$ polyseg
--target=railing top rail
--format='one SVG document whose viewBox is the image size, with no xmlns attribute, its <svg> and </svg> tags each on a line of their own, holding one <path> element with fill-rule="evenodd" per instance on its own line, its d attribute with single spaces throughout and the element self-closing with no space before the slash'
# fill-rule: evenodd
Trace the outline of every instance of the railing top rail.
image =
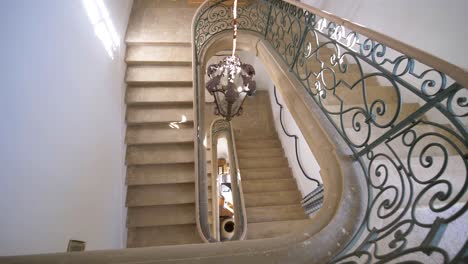
<svg viewBox="0 0 468 264">
<path fill-rule="evenodd" d="M 292 0 L 283 0 L 283 1 L 303 9 L 320 16 L 328 20 L 365 36 L 414 59 L 441 72 L 445 73 L 465 88 L 468 88 L 468 71 L 462 68 L 435 56 L 429 53 L 412 46 L 388 36 L 348 20 L 306 4 Z"/>
</svg>

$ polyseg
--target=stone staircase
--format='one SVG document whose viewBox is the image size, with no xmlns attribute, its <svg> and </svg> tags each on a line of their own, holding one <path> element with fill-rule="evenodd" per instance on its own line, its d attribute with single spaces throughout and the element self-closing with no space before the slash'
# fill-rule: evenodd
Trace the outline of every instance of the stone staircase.
<svg viewBox="0 0 468 264">
<path fill-rule="evenodd" d="M 126 115 L 127 127 L 126 137 L 127 151 L 127 193 L 126 204 L 128 208 L 127 223 L 128 232 L 127 247 L 140 247 L 198 243 L 202 242 L 196 227 L 195 216 L 194 153 L 193 132 L 193 100 L 190 31 L 190 23 L 183 23 L 190 20 L 196 9 L 180 2 L 164 1 L 135 1 L 126 38 L 128 47 L 126 56 L 127 68 L 126 78 L 127 88 L 126 97 L 127 111 Z"/>
<path fill-rule="evenodd" d="M 269 238 L 282 235 L 299 230 L 311 222 L 300 205 L 302 197 L 292 173 L 275 129 L 268 95 L 267 91 L 258 91 L 256 96 L 248 98 L 244 105 L 244 114 L 233 121 L 235 130 L 236 146 L 242 182 L 247 219 L 247 239 Z"/>
<path fill-rule="evenodd" d="M 190 34 L 190 22 L 196 8 L 184 1 L 154 1 L 135 1 L 127 34 L 127 67 L 126 81 L 128 85 L 126 96 L 127 112 L 126 116 L 127 126 L 127 208 L 128 247 L 139 247 L 181 244 L 202 243 L 196 227 L 195 212 L 193 101 Z M 246 99 L 244 114 L 233 121 L 245 202 L 248 226 L 247 240 L 274 237 L 298 230 L 310 223 L 300 204 L 301 197 L 274 127 L 268 95 L 263 91 L 259 91 L 256 97 Z M 378 119 L 381 123 L 389 122 L 398 102 L 394 91 L 376 78 L 365 80 L 368 86 L 367 101 L 385 97 L 387 103 L 386 114 Z M 335 93 L 350 104 L 344 108 L 362 104 L 362 90 L 339 89 Z M 418 109 L 418 103 L 403 102 L 397 122 Z M 344 115 L 343 119 L 344 129 L 351 139 L 359 142 L 359 135 L 353 135 L 352 115 Z M 329 95 L 322 103 L 331 113 L 340 110 L 340 101 Z M 359 80 L 360 74 L 354 64 L 350 64 L 344 80 L 350 83 Z M 206 104 L 206 129 L 213 118 L 211 102 Z M 450 163 L 453 170 L 463 169 L 462 164 L 450 155 Z M 397 145 L 394 150 L 405 158 L 406 148 Z M 334 52 L 325 50 L 321 55 L 326 62 Z M 379 137 L 385 130 L 374 128 L 373 137 Z M 331 118 L 340 125 L 340 117 L 336 115 Z M 332 81 L 330 76 L 323 76 L 328 83 Z M 211 165 L 209 159 L 207 167 L 210 171 Z M 425 127 L 421 125 L 418 129 L 424 131 Z M 309 65 L 312 70 L 318 65 Z"/>
</svg>

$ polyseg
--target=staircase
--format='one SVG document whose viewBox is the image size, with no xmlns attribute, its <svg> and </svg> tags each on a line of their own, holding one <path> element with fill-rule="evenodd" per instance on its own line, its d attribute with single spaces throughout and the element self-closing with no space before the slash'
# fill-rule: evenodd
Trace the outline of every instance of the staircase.
<svg viewBox="0 0 468 264">
<path fill-rule="evenodd" d="M 269 238 L 300 230 L 310 222 L 300 204 L 302 197 L 283 151 L 281 143 L 272 124 L 274 124 L 267 91 L 259 91 L 256 96 L 247 98 L 244 108 L 245 115 L 238 117 L 234 120 L 236 131 L 236 145 L 242 182 L 247 218 L 247 239 Z M 249 127 L 245 124 L 254 124 Z"/>
<path fill-rule="evenodd" d="M 127 129 L 126 136 L 127 152 L 126 156 L 127 168 L 127 193 L 126 204 L 128 208 L 127 223 L 128 232 L 127 247 L 141 247 L 198 243 L 202 242 L 196 227 L 195 216 L 194 153 L 193 132 L 193 99 L 190 33 L 191 24 L 185 22 L 190 21 L 195 11 L 194 7 L 179 1 L 135 1 L 131 16 L 126 40 L 128 45 L 126 57 L 127 66 L 126 81 L 127 85 L 126 99 L 127 111 L 126 115 Z"/>
</svg>

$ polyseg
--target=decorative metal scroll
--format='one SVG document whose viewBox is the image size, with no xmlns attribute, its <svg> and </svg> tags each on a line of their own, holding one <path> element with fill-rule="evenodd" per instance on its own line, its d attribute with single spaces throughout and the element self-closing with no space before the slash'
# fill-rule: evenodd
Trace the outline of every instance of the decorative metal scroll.
<svg viewBox="0 0 468 264">
<path fill-rule="evenodd" d="M 238 15 L 243 19 L 238 30 L 250 31 L 263 37 L 277 53 L 325 115 L 349 147 L 349 153 L 362 168 L 367 183 L 368 201 L 366 215 L 359 232 L 355 234 L 353 240 L 331 259 L 333 263 L 468 263 L 468 191 L 468 90 L 452 80 L 450 74 L 433 69 L 408 56 L 370 38 L 281 0 L 257 0 L 241 8 Z M 226 30 L 231 30 L 229 6 L 223 5 L 223 1 L 212 1 L 207 3 L 197 15 L 194 33 L 194 51 L 198 56 L 209 39 Z"/>
</svg>

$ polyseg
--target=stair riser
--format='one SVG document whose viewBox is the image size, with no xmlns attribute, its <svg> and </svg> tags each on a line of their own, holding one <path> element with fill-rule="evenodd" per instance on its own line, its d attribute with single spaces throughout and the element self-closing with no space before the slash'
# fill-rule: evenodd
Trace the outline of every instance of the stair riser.
<svg viewBox="0 0 468 264">
<path fill-rule="evenodd" d="M 262 157 L 263 158 L 280 157 L 284 157 L 283 149 L 279 148 L 273 148 L 275 149 L 271 149 L 259 150 L 241 149 L 237 150 L 237 154 L 239 158 L 239 159 L 252 158 L 258 158 Z"/>
<path fill-rule="evenodd" d="M 126 82 L 133 85 L 138 84 L 163 84 L 168 83 L 177 84 L 183 84 L 192 83 L 192 71 L 191 67 L 183 66 L 129 66 L 127 69 L 126 78 Z"/>
<path fill-rule="evenodd" d="M 153 165 L 135 166 L 131 166 L 127 167 L 127 186 L 140 185 L 162 184 L 181 183 L 193 183 L 195 179 L 194 170 L 194 163 L 189 163 L 185 164 L 181 163 L 182 164 L 171 164 Z"/>
<path fill-rule="evenodd" d="M 251 180 L 270 179 L 275 179 L 288 178 L 292 177 L 291 171 L 290 168 L 276 168 L 272 169 L 241 169 L 241 175 L 242 179 L 247 180 Z"/>
<path fill-rule="evenodd" d="M 284 191 L 293 190 L 297 190 L 297 186 L 295 182 L 292 178 L 288 179 L 284 179 L 266 180 L 259 180 L 255 181 L 251 180 L 244 180 L 242 184 L 243 190 L 244 193 L 263 192 Z"/>
<path fill-rule="evenodd" d="M 279 140 L 236 140 L 236 148 L 240 150 L 241 149 L 254 149 L 273 148 L 282 148 L 281 144 Z"/>
<path fill-rule="evenodd" d="M 170 225 L 191 224 L 195 224 L 195 204 L 184 204 L 180 205 L 151 206 L 145 207 L 132 207 L 128 209 L 127 227 L 135 227 L 158 226 Z"/>
<path fill-rule="evenodd" d="M 131 146 L 127 147 L 127 165 L 137 165 L 158 164 L 179 163 L 183 163 L 194 162 L 194 146 L 191 144 L 159 144 L 157 145 Z"/>
<path fill-rule="evenodd" d="M 282 192 L 260 193 L 244 193 L 245 206 L 248 207 L 270 206 L 277 205 L 286 205 L 299 204 L 301 199 L 300 195 L 298 191 L 286 191 Z"/>
<path fill-rule="evenodd" d="M 140 206 L 169 205 L 174 204 L 184 204 L 195 203 L 195 188 L 194 184 L 190 183 L 184 184 L 174 184 L 156 185 L 134 186 L 129 186 L 127 192 L 127 207 Z"/>
<path fill-rule="evenodd" d="M 127 119 L 126 117 L 127 124 L 145 124 L 165 123 L 176 122 L 182 122 L 185 116 L 186 122 L 193 122 L 193 108 L 190 106 L 181 106 L 173 107 L 159 106 L 157 107 L 131 107 L 127 108 Z"/>
<path fill-rule="evenodd" d="M 283 158 L 269 158 L 265 159 L 239 159 L 239 165 L 241 169 L 262 168 L 269 168 L 288 167 L 289 165 L 287 159 Z"/>
<path fill-rule="evenodd" d="M 126 143 L 128 145 L 155 144 L 160 143 L 182 143 L 193 142 L 193 127 L 189 126 L 184 127 L 180 129 L 174 129 L 169 127 L 169 125 L 159 126 L 144 125 L 144 126 L 127 126 Z M 181 123 L 179 127 L 183 126 Z"/>
<path fill-rule="evenodd" d="M 138 247 L 147 247 L 154 246 L 173 245 L 186 244 L 201 243 L 203 242 L 199 235 L 195 224 L 191 224 L 187 225 L 178 225 L 155 227 L 129 228 L 128 232 L 127 247 L 131 248 Z"/>
<path fill-rule="evenodd" d="M 249 223 L 247 227 L 249 231 L 247 235 L 247 239 L 256 239 L 269 238 L 277 236 L 285 235 L 294 232 L 298 232 L 303 231 L 306 226 L 312 224 L 310 220 L 306 219 L 304 220 L 280 221 L 276 222 L 256 223 Z"/>
<path fill-rule="evenodd" d="M 172 104 L 183 103 L 188 104 L 193 102 L 193 92 L 192 87 L 127 87 L 126 100 L 127 105 L 139 105 L 162 104 Z"/>
<path fill-rule="evenodd" d="M 298 205 L 296 206 L 281 206 L 259 207 L 255 207 L 247 208 L 246 212 L 248 219 L 248 223 L 268 222 L 277 221 L 295 220 L 306 219 L 307 217 L 304 212 L 302 208 Z"/>
</svg>

